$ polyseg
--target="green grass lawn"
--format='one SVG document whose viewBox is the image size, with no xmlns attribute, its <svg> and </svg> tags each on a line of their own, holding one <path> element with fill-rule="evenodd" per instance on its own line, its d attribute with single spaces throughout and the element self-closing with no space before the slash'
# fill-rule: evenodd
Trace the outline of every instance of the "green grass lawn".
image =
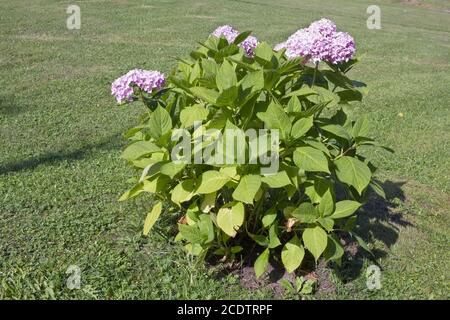
<svg viewBox="0 0 450 320">
<path fill-rule="evenodd" d="M 166 0 L 110 1 L 0 0 L 0 298 L 97 298 L 101 299 L 144 298 L 229 298 L 242 299 L 275 297 L 270 289 L 263 287 L 255 292 L 242 287 L 236 277 L 219 272 L 216 268 L 197 267 L 177 244 L 172 244 L 155 232 L 148 238 L 141 235 L 145 211 L 151 207 L 150 197 L 119 204 L 116 199 L 129 185 L 126 181 L 133 173 L 119 156 L 125 142 L 120 134 L 136 123 L 140 108 L 117 108 L 110 92 L 110 83 L 128 70 L 137 67 L 168 72 L 174 63 L 174 57 L 187 54 L 218 25 L 231 24 L 240 30 L 253 30 L 257 37 L 276 45 L 297 29 L 326 16 L 355 37 L 359 54 L 365 54 L 363 61 L 351 75 L 369 84 L 370 94 L 357 111 L 368 115 L 372 124 L 371 134 L 382 143 L 396 150 L 394 155 L 381 151 L 368 151 L 380 169 L 377 177 L 386 187 L 389 201 L 369 203 L 361 216 L 359 229 L 367 231 L 365 237 L 376 251 L 382 270 L 382 290 L 366 290 L 365 268 L 372 262 L 363 257 L 348 262 L 345 269 L 331 273 L 335 291 L 316 294 L 317 298 L 420 298 L 450 298 L 450 218 L 450 6 L 448 1 L 278 0 L 190 1 Z M 81 31 L 66 30 L 66 7 L 74 2 L 81 7 Z M 366 29 L 366 8 L 370 3 L 381 6 L 382 30 Z M 78 290 L 66 289 L 66 271 L 69 265 L 78 265 L 82 271 L 82 287 Z M 172 229 L 163 218 L 157 225 L 165 233 Z"/>
</svg>

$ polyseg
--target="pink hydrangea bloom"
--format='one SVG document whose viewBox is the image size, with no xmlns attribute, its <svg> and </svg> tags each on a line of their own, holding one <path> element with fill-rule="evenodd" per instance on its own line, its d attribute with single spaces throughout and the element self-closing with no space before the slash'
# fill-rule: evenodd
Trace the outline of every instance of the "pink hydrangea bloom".
<svg viewBox="0 0 450 320">
<path fill-rule="evenodd" d="M 247 56 L 252 57 L 253 57 L 253 52 L 256 47 L 257 47 L 258 43 L 258 41 L 256 37 L 252 36 L 248 36 L 245 40 L 241 42 L 240 46 L 243 48 L 246 53 Z"/>
<path fill-rule="evenodd" d="M 333 35 L 330 53 L 328 59 L 331 63 L 336 64 L 342 62 L 346 62 L 350 60 L 354 56 L 356 49 L 354 40 L 352 36 L 345 32 L 338 32 Z"/>
<path fill-rule="evenodd" d="M 308 28 L 310 30 L 312 30 L 318 32 L 322 35 L 328 37 L 332 36 L 336 31 L 337 30 L 336 26 L 331 20 L 324 18 L 321 19 L 313 22 L 312 22 Z"/>
<path fill-rule="evenodd" d="M 157 71 L 151 71 L 139 69 L 133 69 L 126 74 L 120 77 L 113 82 L 111 88 L 111 92 L 119 103 L 132 100 L 133 91 L 132 84 L 137 85 L 141 90 L 145 92 L 150 93 L 155 89 L 159 89 L 163 87 L 165 83 L 165 78 L 163 74 Z"/>
<path fill-rule="evenodd" d="M 234 42 L 234 41 L 239 34 L 239 32 L 232 27 L 228 25 L 223 25 L 225 26 L 220 26 L 213 31 L 212 34 L 214 36 L 218 38 L 219 38 L 222 36 L 226 38 L 229 44 L 230 43 Z"/>
<path fill-rule="evenodd" d="M 292 34 L 285 43 L 286 55 L 290 59 L 298 57 L 305 57 L 313 62 L 326 61 L 336 64 L 351 59 L 355 53 L 356 50 L 354 40 L 348 33 L 340 32 L 336 32 L 336 25 L 331 21 L 327 19 L 322 19 L 312 23 L 308 28 L 301 29 Z"/>
<path fill-rule="evenodd" d="M 234 42 L 236 38 L 239 34 L 239 31 L 236 30 L 232 27 L 228 25 L 224 25 L 217 28 L 212 32 L 212 35 L 219 38 L 219 37 L 223 36 L 227 39 L 228 43 L 230 43 Z M 245 52 L 248 57 L 252 57 L 253 56 L 253 52 L 256 47 L 259 43 L 256 37 L 252 36 L 248 36 L 245 40 L 240 43 L 239 46 L 243 48 Z"/>
</svg>

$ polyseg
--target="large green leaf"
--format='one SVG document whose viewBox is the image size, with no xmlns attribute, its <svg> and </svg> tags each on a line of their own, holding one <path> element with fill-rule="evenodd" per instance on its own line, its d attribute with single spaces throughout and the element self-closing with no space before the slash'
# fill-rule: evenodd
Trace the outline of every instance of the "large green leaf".
<svg viewBox="0 0 450 320">
<path fill-rule="evenodd" d="M 277 211 L 274 206 L 266 212 L 262 218 L 262 223 L 265 228 L 269 227 L 276 219 L 277 217 Z"/>
<path fill-rule="evenodd" d="M 334 162 L 336 169 L 336 176 L 340 181 L 352 186 L 356 189 L 360 195 L 368 185 L 370 181 L 371 177 L 371 172 L 367 165 L 355 158 L 347 156 L 342 156 Z"/>
<path fill-rule="evenodd" d="M 277 247 L 281 245 L 280 238 L 279 240 L 278 233 L 278 225 L 276 224 L 274 224 L 270 227 L 269 232 L 269 241 L 268 248 L 272 249 Z"/>
<path fill-rule="evenodd" d="M 283 140 L 287 138 L 291 131 L 291 122 L 288 116 L 281 106 L 276 103 L 272 101 L 265 112 L 258 112 L 257 117 L 262 120 L 265 124 L 266 128 L 273 129 L 278 129 L 280 132 L 280 136 Z"/>
<path fill-rule="evenodd" d="M 344 250 L 342 246 L 336 238 L 332 236 L 328 236 L 328 239 L 327 246 L 323 254 L 325 259 L 328 261 L 332 260 L 335 261 L 339 261 L 342 256 L 343 256 L 344 252 Z"/>
<path fill-rule="evenodd" d="M 215 91 L 215 90 L 202 87 L 193 87 L 189 89 L 194 95 L 202 100 L 211 104 L 216 104 L 219 96 L 219 92 Z"/>
<path fill-rule="evenodd" d="M 261 90 L 264 88 L 264 77 L 263 72 L 262 70 L 258 70 L 256 71 L 247 73 L 242 79 L 240 83 L 243 93 L 247 93 L 246 94 Z"/>
<path fill-rule="evenodd" d="M 291 214 L 292 218 L 293 217 L 300 221 L 298 222 L 305 223 L 312 223 L 316 221 L 319 216 L 318 213 L 316 209 L 312 204 L 308 202 L 304 202 L 299 205 Z"/>
<path fill-rule="evenodd" d="M 327 158 L 323 152 L 311 147 L 306 146 L 304 147 L 299 147 L 294 151 L 293 158 L 294 162 L 297 167 L 306 171 L 319 172 L 324 172 L 329 173 L 328 162 Z"/>
<path fill-rule="evenodd" d="M 228 235 L 232 237 L 236 236 L 236 232 L 243 223 L 245 214 L 244 205 L 239 202 L 233 202 L 225 205 L 220 208 L 217 215 L 217 225 Z"/>
<path fill-rule="evenodd" d="M 261 185 L 261 177 L 258 175 L 247 175 L 242 177 L 237 187 L 234 191 L 232 195 L 235 200 L 243 202 L 248 204 L 252 204 L 254 200 L 255 196 Z"/>
<path fill-rule="evenodd" d="M 233 66 L 229 61 L 225 60 L 224 60 L 222 64 L 219 68 L 216 75 L 216 83 L 218 88 L 221 92 L 232 87 L 235 87 L 237 83 L 237 79 L 235 70 Z"/>
<path fill-rule="evenodd" d="M 187 128 L 193 125 L 195 121 L 200 121 L 200 122 L 206 119 L 208 115 L 208 112 L 203 106 L 199 105 L 194 105 L 190 107 L 187 107 L 181 111 L 180 115 L 180 119 L 181 123 L 184 128 Z"/>
<path fill-rule="evenodd" d="M 169 133 L 172 128 L 172 122 L 171 118 L 169 114 L 165 109 L 160 106 L 158 106 L 154 112 L 150 115 L 150 119 L 148 124 L 150 133 L 153 138 L 157 139 L 166 134 Z"/>
<path fill-rule="evenodd" d="M 270 62 L 273 56 L 273 51 L 272 47 L 265 42 L 262 42 L 258 44 L 258 45 L 254 50 L 254 56 L 259 59 L 263 60 L 265 62 Z"/>
<path fill-rule="evenodd" d="M 138 141 L 134 143 L 133 143 L 126 148 L 123 152 L 121 156 L 122 158 L 130 161 L 135 160 L 141 157 L 157 152 L 161 152 L 161 149 L 153 143 L 149 141 Z"/>
<path fill-rule="evenodd" d="M 214 193 L 205 194 L 205 195 L 200 205 L 200 208 L 202 212 L 209 213 L 211 209 L 215 207 L 216 197 L 216 192 L 212 192 Z"/>
<path fill-rule="evenodd" d="M 160 169 L 160 172 L 163 174 L 168 176 L 172 179 L 180 172 L 183 170 L 186 165 L 187 164 L 181 163 L 168 162 L 168 163 L 163 164 Z"/>
<path fill-rule="evenodd" d="M 286 243 L 282 250 L 281 257 L 283 264 L 289 274 L 294 271 L 300 266 L 305 254 L 304 249 L 300 241 L 296 235 L 290 240 L 290 241 Z"/>
<path fill-rule="evenodd" d="M 321 215 L 325 216 L 329 215 L 334 212 L 335 206 L 335 197 L 332 182 L 328 179 L 315 177 L 312 182 L 308 181 L 308 182 L 305 186 L 305 192 L 311 200 L 312 203 L 318 203 L 318 210 Z"/>
<path fill-rule="evenodd" d="M 321 254 L 323 253 L 327 246 L 327 235 L 325 231 L 319 226 L 311 227 L 305 229 L 302 236 L 305 247 L 312 253 L 316 261 L 317 261 Z"/>
<path fill-rule="evenodd" d="M 349 216 L 353 214 L 361 205 L 361 203 L 354 201 L 348 200 L 344 200 L 336 203 L 336 207 L 334 212 L 330 217 L 334 219 L 344 218 Z"/>
<path fill-rule="evenodd" d="M 259 256 L 256 260 L 254 266 L 255 273 L 257 278 L 259 278 L 266 270 L 268 265 L 270 252 L 268 248 L 266 248 Z"/>
<path fill-rule="evenodd" d="M 361 137 L 365 137 L 368 135 L 369 131 L 369 124 L 368 120 L 366 116 L 361 116 L 363 117 L 358 118 L 355 122 L 352 129 L 352 134 L 354 138 Z"/>
<path fill-rule="evenodd" d="M 297 139 L 301 137 L 309 131 L 309 130 L 313 125 L 313 117 L 311 116 L 312 117 L 302 118 L 300 119 L 293 124 L 291 131 L 291 135 L 293 139 Z"/>
<path fill-rule="evenodd" d="M 229 181 L 232 179 L 229 176 L 221 172 L 213 170 L 211 170 L 203 173 L 200 178 L 198 187 L 196 191 L 199 194 L 206 194 L 218 191 L 220 189 Z"/>
<path fill-rule="evenodd" d="M 172 190 L 171 195 L 171 200 L 175 203 L 179 205 L 183 202 L 188 201 L 195 195 L 194 181 L 192 179 L 188 179 L 181 182 Z"/>
<path fill-rule="evenodd" d="M 348 141 L 351 140 L 351 136 L 350 135 L 345 128 L 339 125 L 332 124 L 328 124 L 328 125 L 321 126 L 321 129 L 330 133 L 331 133 L 336 136 L 344 139 Z"/>
<path fill-rule="evenodd" d="M 300 97 L 302 96 L 317 95 L 317 91 L 316 91 L 313 89 L 306 86 L 303 87 L 297 90 L 293 91 L 286 95 L 286 97 L 295 96 Z"/>
<path fill-rule="evenodd" d="M 266 184 L 271 188 L 281 188 L 287 185 L 291 184 L 291 182 L 288 175 L 285 171 L 280 171 L 275 174 L 273 174 L 267 175 L 262 177 L 262 182 Z"/>
<path fill-rule="evenodd" d="M 151 211 L 148 214 L 145 221 L 143 230 L 143 234 L 146 235 L 147 235 L 153 226 L 160 215 L 162 210 L 162 204 L 159 200 L 153 207 Z"/>
<path fill-rule="evenodd" d="M 191 226 L 192 225 L 178 224 L 178 228 L 183 238 L 194 244 L 202 244 L 206 241 L 208 237 L 205 233 L 201 232 L 199 228 L 195 225 Z"/>
</svg>

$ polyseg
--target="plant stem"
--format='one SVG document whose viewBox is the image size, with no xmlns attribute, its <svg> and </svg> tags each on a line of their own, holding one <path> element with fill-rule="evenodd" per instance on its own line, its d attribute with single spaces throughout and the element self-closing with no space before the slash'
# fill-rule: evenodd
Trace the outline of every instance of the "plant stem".
<svg viewBox="0 0 450 320">
<path fill-rule="evenodd" d="M 317 72 L 318 70 L 319 62 L 316 62 L 315 65 L 313 76 L 312 82 L 310 87 L 313 87 L 315 83 Z"/>
</svg>

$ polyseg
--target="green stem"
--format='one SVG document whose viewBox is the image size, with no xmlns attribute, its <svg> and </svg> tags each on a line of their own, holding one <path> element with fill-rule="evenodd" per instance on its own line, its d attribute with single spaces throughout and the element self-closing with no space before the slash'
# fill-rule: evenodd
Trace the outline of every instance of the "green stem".
<svg viewBox="0 0 450 320">
<path fill-rule="evenodd" d="M 313 76 L 312 82 L 310 87 L 313 87 L 315 83 L 317 72 L 318 70 L 319 62 L 316 62 L 315 65 Z"/>
</svg>

